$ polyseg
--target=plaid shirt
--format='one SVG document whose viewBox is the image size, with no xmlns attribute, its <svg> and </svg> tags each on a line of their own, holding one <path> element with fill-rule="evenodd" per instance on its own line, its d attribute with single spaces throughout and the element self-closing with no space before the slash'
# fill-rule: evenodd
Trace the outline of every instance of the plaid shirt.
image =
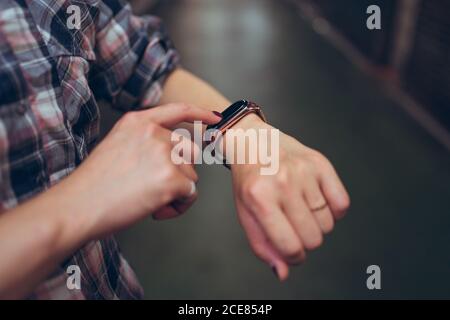
<svg viewBox="0 0 450 320">
<path fill-rule="evenodd" d="M 0 0 L 0 213 L 8 210 L 44 191 L 71 173 L 87 156 L 96 143 L 99 131 L 99 112 L 97 100 L 102 99 L 110 102 L 112 106 L 125 111 L 144 105 L 154 105 L 160 97 L 162 82 L 166 75 L 176 67 L 178 56 L 162 28 L 159 19 L 151 16 L 140 18 L 132 15 L 129 5 L 119 0 Z M 142 297 L 142 290 L 133 272 L 122 256 L 114 239 L 110 238 L 87 244 L 64 262 L 48 279 L 38 286 L 30 298 L 59 299 L 133 299 Z M 68 277 L 66 270 L 69 265 L 77 265 L 81 271 L 81 290 L 69 290 L 66 285 Z M 81 23 L 80 28 L 72 28 L 66 21 L 72 16 L 71 5 L 76 5 L 80 10 Z"/>
</svg>

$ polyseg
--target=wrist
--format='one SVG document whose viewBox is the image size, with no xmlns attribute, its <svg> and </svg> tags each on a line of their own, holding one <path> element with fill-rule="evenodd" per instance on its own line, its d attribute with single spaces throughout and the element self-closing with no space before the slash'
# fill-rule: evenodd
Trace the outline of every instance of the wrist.
<svg viewBox="0 0 450 320">
<path fill-rule="evenodd" d="M 69 249 L 74 249 L 97 236 L 95 232 L 95 217 L 100 216 L 97 212 L 102 209 L 91 199 L 95 199 L 87 186 L 85 180 L 89 177 L 78 176 L 78 172 L 74 172 L 71 176 L 68 177 L 53 188 L 51 196 L 52 196 L 54 205 L 51 213 L 58 227 L 58 236 L 59 242 Z"/>
<path fill-rule="evenodd" d="M 250 163 L 254 163 L 255 151 L 258 152 L 255 148 L 259 149 L 259 143 L 264 142 L 259 140 L 258 133 L 262 130 L 270 130 L 271 126 L 266 123 L 266 119 L 262 110 L 256 103 L 243 99 L 232 104 L 222 112 L 222 120 L 218 123 L 207 127 L 208 130 L 216 130 L 216 139 L 218 135 L 222 138 L 216 146 L 219 146 L 223 159 L 226 159 L 226 165 L 229 169 L 231 164 L 240 163 L 247 163 L 246 158 Z"/>
<path fill-rule="evenodd" d="M 20 241 L 24 247 L 33 248 L 28 259 L 37 263 L 43 259 L 49 259 L 49 261 L 59 261 L 83 244 L 87 239 L 87 234 L 85 226 L 75 215 L 76 211 L 72 202 L 73 200 L 72 195 L 67 192 L 67 188 L 61 184 L 55 186 L 33 199 L 14 209 L 16 212 L 11 213 L 11 217 L 16 217 L 21 220 L 22 230 L 18 235 L 23 232 L 32 233 L 32 238 L 27 234 L 22 235 Z"/>
<path fill-rule="evenodd" d="M 243 129 L 256 128 L 260 126 L 262 124 L 266 124 L 259 116 L 253 113 L 250 113 L 244 117 L 232 127 L 235 128 L 239 128 Z"/>
<path fill-rule="evenodd" d="M 240 120 L 231 128 L 233 132 L 231 135 L 227 135 L 228 130 L 224 133 L 222 147 L 223 153 L 228 161 L 231 171 L 239 167 L 245 167 L 236 159 L 241 158 L 250 160 L 252 157 L 249 153 L 259 150 L 259 146 L 262 142 L 256 133 L 257 142 L 250 141 L 246 138 L 254 135 L 248 132 L 250 130 L 258 130 L 262 129 L 269 130 L 273 127 L 261 119 L 261 117 L 254 113 L 250 113 Z M 236 139 L 240 135 L 244 135 L 243 139 L 244 143 L 236 143 Z M 256 142 L 257 150 L 253 149 Z M 233 146 L 232 148 L 226 147 L 228 146 Z"/>
</svg>

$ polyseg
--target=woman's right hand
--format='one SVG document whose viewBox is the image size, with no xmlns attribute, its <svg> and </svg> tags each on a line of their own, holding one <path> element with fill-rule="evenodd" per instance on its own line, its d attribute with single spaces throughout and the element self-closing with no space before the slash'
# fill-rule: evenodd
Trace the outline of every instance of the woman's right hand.
<svg viewBox="0 0 450 320">
<path fill-rule="evenodd" d="M 79 213 L 89 226 L 90 237 L 95 238 L 127 227 L 153 213 L 159 218 L 164 218 L 176 216 L 189 207 L 196 198 L 195 183 L 198 178 L 191 164 L 175 165 L 171 158 L 172 145 L 170 129 L 182 122 L 202 121 L 206 124 L 216 123 L 221 119 L 211 112 L 203 109 L 179 103 L 156 107 L 143 111 L 131 112 L 124 115 L 105 138 L 82 164 L 67 180 L 66 187 L 76 192 L 77 197 L 82 203 L 91 204 Z M 192 150 L 199 151 L 197 146 L 190 140 L 184 143 L 192 143 Z M 170 206 L 173 202 L 182 204 L 178 206 Z"/>
<path fill-rule="evenodd" d="M 0 215 L 0 298 L 21 298 L 28 294 L 66 257 L 89 240 L 98 239 L 130 225 L 153 213 L 163 218 L 177 215 L 188 207 L 196 197 L 194 183 L 198 178 L 191 164 L 176 165 L 172 160 L 171 128 L 181 122 L 199 120 L 208 124 L 220 121 L 212 112 L 182 104 L 171 104 L 143 111 L 128 113 L 120 120 L 107 136 L 72 174 L 52 188 Z M 178 206 L 179 199 L 184 199 L 183 204 Z M 185 143 L 193 143 L 186 139 Z"/>
</svg>

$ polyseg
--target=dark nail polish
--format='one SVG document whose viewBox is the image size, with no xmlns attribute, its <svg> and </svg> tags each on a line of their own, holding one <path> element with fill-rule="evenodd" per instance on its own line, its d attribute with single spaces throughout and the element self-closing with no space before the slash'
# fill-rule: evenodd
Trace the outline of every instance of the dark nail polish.
<svg viewBox="0 0 450 320">
<path fill-rule="evenodd" d="M 277 278 L 278 280 L 279 278 L 278 272 L 276 266 L 272 265 L 271 266 L 272 272 L 274 273 Z"/>
<path fill-rule="evenodd" d="M 223 118 L 223 116 L 220 112 L 216 111 L 213 111 L 213 113 L 217 116 L 221 118 Z"/>
</svg>

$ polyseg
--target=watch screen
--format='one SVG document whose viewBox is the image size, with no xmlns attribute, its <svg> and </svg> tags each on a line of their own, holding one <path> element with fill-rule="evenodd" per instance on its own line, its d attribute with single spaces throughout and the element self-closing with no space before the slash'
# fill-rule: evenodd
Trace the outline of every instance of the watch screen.
<svg viewBox="0 0 450 320">
<path fill-rule="evenodd" d="M 223 124 L 227 122 L 237 114 L 244 108 L 248 105 L 248 101 L 244 100 L 241 100 L 234 103 L 221 113 L 223 117 L 222 120 L 216 124 L 211 126 L 208 126 L 208 128 L 220 128 Z"/>
</svg>

